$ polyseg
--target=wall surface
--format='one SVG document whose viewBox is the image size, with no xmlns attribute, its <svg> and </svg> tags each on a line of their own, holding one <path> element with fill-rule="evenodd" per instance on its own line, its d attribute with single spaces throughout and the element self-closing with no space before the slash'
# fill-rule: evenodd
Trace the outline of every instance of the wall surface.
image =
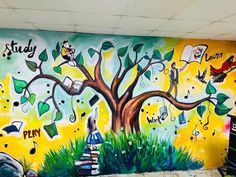
<svg viewBox="0 0 236 177">
<path fill-rule="evenodd" d="M 137 173 L 152 171 L 201 169 L 209 169 L 221 166 L 227 153 L 230 118 L 226 114 L 235 115 L 236 65 L 235 54 L 236 42 L 154 37 L 141 37 L 81 34 L 40 31 L 6 30 L 1 29 L 0 34 L 0 50 L 2 54 L 0 63 L 0 158 L 4 163 L 0 164 L 0 174 L 8 174 L 11 168 L 15 169 L 15 174 L 20 175 L 33 173 L 45 176 L 72 176 L 94 174 Z M 10 161 L 13 167 L 5 165 Z"/>
</svg>

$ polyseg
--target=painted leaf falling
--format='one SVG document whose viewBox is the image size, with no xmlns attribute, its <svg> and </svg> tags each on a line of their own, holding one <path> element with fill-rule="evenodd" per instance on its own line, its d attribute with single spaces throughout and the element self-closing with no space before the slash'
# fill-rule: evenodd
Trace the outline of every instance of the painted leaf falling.
<svg viewBox="0 0 236 177">
<path fill-rule="evenodd" d="M 206 88 L 206 93 L 209 94 L 215 94 L 217 92 L 216 88 L 212 85 L 210 81 L 209 81 Z"/>
<path fill-rule="evenodd" d="M 31 104 L 32 105 L 35 103 L 36 99 L 36 94 L 35 93 L 31 93 L 29 97 L 28 96 L 28 100 Z"/>
<path fill-rule="evenodd" d="M 95 53 L 95 50 L 93 48 L 89 48 L 88 51 L 88 52 L 91 58 L 92 57 L 93 57 Z"/>
<path fill-rule="evenodd" d="M 149 70 L 150 71 L 146 71 L 144 74 L 145 77 L 150 80 L 151 78 L 151 71 Z"/>
<path fill-rule="evenodd" d="M 54 121 L 53 123 L 52 123 L 48 125 L 44 125 L 43 128 L 48 135 L 51 139 L 55 136 L 59 134 L 58 133 L 57 127 Z"/>
<path fill-rule="evenodd" d="M 56 114 L 55 122 L 56 121 L 58 121 L 62 119 L 63 117 L 63 115 L 61 111 L 57 111 Z"/>
<path fill-rule="evenodd" d="M 114 48 L 113 44 L 111 42 L 107 41 L 102 44 L 102 48 L 103 50 L 107 50 L 111 48 Z"/>
<path fill-rule="evenodd" d="M 139 53 L 140 53 L 142 49 L 144 44 L 139 43 L 141 44 L 137 44 L 133 47 L 133 51 Z"/>
<path fill-rule="evenodd" d="M 15 89 L 16 93 L 21 94 L 26 86 L 27 86 L 27 82 L 23 80 L 21 80 L 15 79 L 13 76 L 14 91 Z"/>
<path fill-rule="evenodd" d="M 223 104 L 216 104 L 215 109 L 214 109 L 216 114 L 219 115 L 224 115 L 228 113 L 230 111 L 231 111 L 232 108 L 229 108 Z"/>
<path fill-rule="evenodd" d="M 168 52 L 164 55 L 164 59 L 168 61 L 171 61 L 173 57 L 174 53 L 174 49 L 172 49 L 172 50 Z"/>
<path fill-rule="evenodd" d="M 57 67 L 53 67 L 53 69 L 56 73 L 61 74 L 62 74 L 62 70 L 60 66 L 55 66 Z"/>
<path fill-rule="evenodd" d="M 206 107 L 203 105 L 197 107 L 197 112 L 201 118 L 202 118 L 205 111 L 206 111 Z"/>
<path fill-rule="evenodd" d="M 48 59 L 48 57 L 46 49 L 40 53 L 39 58 L 40 61 L 47 61 Z"/>
<path fill-rule="evenodd" d="M 154 50 L 153 53 L 152 57 L 153 59 L 157 59 L 161 60 L 162 57 L 160 51 L 158 50 Z"/>
<path fill-rule="evenodd" d="M 130 59 L 129 54 L 128 54 L 126 58 L 124 63 L 124 67 L 127 68 L 131 67 L 133 64 L 132 60 Z"/>
<path fill-rule="evenodd" d="M 137 69 L 139 73 L 142 71 L 142 67 L 138 64 Z"/>
<path fill-rule="evenodd" d="M 125 56 L 126 53 L 128 49 L 128 46 L 124 47 L 123 47 L 119 49 L 118 50 L 118 56 L 122 57 Z"/>
<path fill-rule="evenodd" d="M 217 94 L 217 103 L 219 104 L 223 104 L 228 98 L 229 100 L 229 96 L 226 95 L 222 93 L 218 93 L 220 94 Z"/>
<path fill-rule="evenodd" d="M 38 108 L 39 116 L 41 116 L 45 113 L 49 111 L 50 107 L 49 104 L 45 103 L 41 101 L 38 103 Z"/>
<path fill-rule="evenodd" d="M 31 71 L 35 72 L 37 69 L 37 63 L 35 62 L 30 61 L 26 60 L 25 61 L 27 66 Z"/>
<path fill-rule="evenodd" d="M 27 102 L 28 100 L 28 98 L 23 95 L 22 95 L 20 99 L 20 103 L 23 104 Z"/>
<path fill-rule="evenodd" d="M 60 45 L 58 41 L 56 45 L 56 49 L 59 53 L 60 49 Z"/>
<path fill-rule="evenodd" d="M 57 58 L 60 54 L 60 52 L 56 50 L 52 50 L 52 55 L 55 61 Z"/>
<path fill-rule="evenodd" d="M 81 52 L 76 56 L 75 60 L 78 65 L 83 65 L 84 63 L 84 59 Z"/>
</svg>

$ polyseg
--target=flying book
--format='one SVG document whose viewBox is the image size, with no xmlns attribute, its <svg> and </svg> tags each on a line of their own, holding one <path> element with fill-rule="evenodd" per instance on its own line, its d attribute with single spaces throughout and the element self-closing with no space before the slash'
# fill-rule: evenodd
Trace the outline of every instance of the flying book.
<svg viewBox="0 0 236 177">
<path fill-rule="evenodd" d="M 80 90 L 83 84 L 83 82 L 78 80 L 74 81 L 69 77 L 67 75 L 63 81 L 63 86 L 70 92 L 68 93 L 75 94 L 79 93 Z"/>
<path fill-rule="evenodd" d="M 160 114 L 160 118 L 163 120 L 165 120 L 165 119 L 168 115 L 167 107 L 165 106 L 161 107 L 159 110 Z"/>
<path fill-rule="evenodd" d="M 186 61 L 187 63 L 196 62 L 201 63 L 202 59 L 203 56 L 205 52 L 208 47 L 207 45 L 202 44 L 200 45 L 193 46 L 191 45 L 187 45 L 185 46 L 180 60 L 182 61 Z"/>
<path fill-rule="evenodd" d="M 2 129 L 3 130 L 6 132 L 7 132 L 7 134 L 14 132 L 20 132 L 20 130 L 23 124 L 23 122 L 19 121 L 13 121 L 11 125 L 7 126 Z"/>
<path fill-rule="evenodd" d="M 179 124 L 185 124 L 186 122 L 185 118 L 184 111 L 180 114 L 179 113 L 178 119 L 179 117 Z"/>
<path fill-rule="evenodd" d="M 93 106 L 99 99 L 99 98 L 98 94 L 95 94 L 89 101 L 90 106 Z"/>
</svg>

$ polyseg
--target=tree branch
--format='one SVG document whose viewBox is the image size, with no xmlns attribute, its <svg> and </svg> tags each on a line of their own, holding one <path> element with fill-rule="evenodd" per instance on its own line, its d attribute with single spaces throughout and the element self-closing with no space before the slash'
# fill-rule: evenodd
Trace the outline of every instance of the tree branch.
<svg viewBox="0 0 236 177">
<path fill-rule="evenodd" d="M 119 85 L 118 81 L 119 83 L 119 77 L 122 67 L 122 62 L 120 57 L 118 56 L 120 66 L 119 64 L 119 68 L 115 76 L 114 77 L 114 78 L 111 85 L 111 91 L 115 98 L 118 99 L 118 93 L 117 92 Z"/>
<path fill-rule="evenodd" d="M 170 95 L 166 92 L 158 90 L 154 91 L 146 92 L 140 95 L 135 97 L 129 101 L 128 102 L 125 106 L 122 113 L 122 117 L 125 118 L 125 117 L 134 120 L 134 119 L 138 119 L 138 116 L 135 115 L 138 113 L 144 101 L 149 98 L 154 96 L 158 96 L 166 99 L 167 100 L 178 109 L 181 110 L 190 110 L 194 108 L 203 102 L 208 101 L 214 104 L 214 102 L 210 99 L 212 99 L 211 96 L 206 97 L 194 102 L 190 103 L 185 103 L 177 101 L 172 95 Z"/>
<path fill-rule="evenodd" d="M 55 88 L 56 90 L 57 83 L 55 83 L 52 90 L 52 97 L 53 103 L 55 107 L 58 111 L 60 111 L 55 99 Z"/>
<path fill-rule="evenodd" d="M 85 75 L 88 80 L 92 82 L 93 80 L 94 82 L 94 80 L 89 72 L 84 66 L 85 65 L 78 65 L 77 63 L 76 67 Z"/>
<path fill-rule="evenodd" d="M 128 88 L 126 90 L 122 96 L 121 96 L 120 100 L 120 104 L 122 104 L 122 105 L 132 98 L 133 96 L 133 91 L 136 86 L 141 75 L 145 73 L 149 68 L 150 66 L 156 64 L 160 64 L 160 62 L 163 66 L 165 64 L 161 63 L 165 60 L 162 60 L 155 62 L 152 63 L 152 59 L 150 59 L 146 66 L 138 73 L 137 74 L 135 78 Z"/>
<path fill-rule="evenodd" d="M 119 58 L 120 65 L 118 71 L 115 76 L 112 82 L 111 87 L 112 94 L 114 95 L 116 99 L 118 99 L 118 95 L 117 91 L 120 85 L 120 84 L 124 78 L 128 71 L 129 71 L 135 66 L 141 62 L 144 58 L 144 56 L 142 57 L 138 60 L 138 56 L 136 52 L 136 54 L 135 60 L 133 64 L 133 65 L 130 66 L 126 68 L 125 69 L 122 73 L 121 76 L 119 76 L 122 68 L 122 63 L 120 57 Z"/>
</svg>

